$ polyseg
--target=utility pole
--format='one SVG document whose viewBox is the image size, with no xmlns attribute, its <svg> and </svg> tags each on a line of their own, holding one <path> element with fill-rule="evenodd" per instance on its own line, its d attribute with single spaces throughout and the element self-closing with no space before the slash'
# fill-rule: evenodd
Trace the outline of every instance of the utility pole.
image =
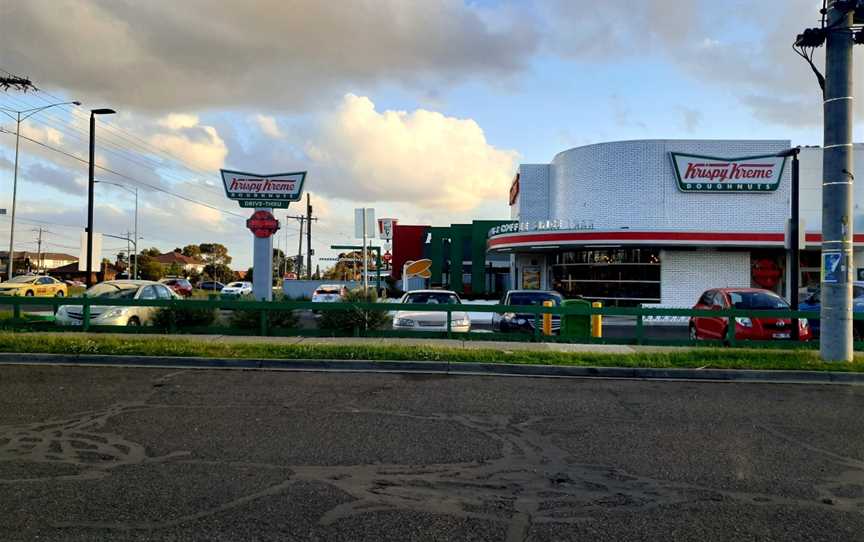
<svg viewBox="0 0 864 542">
<path fill-rule="evenodd" d="M 312 279 L 312 268 L 311 264 L 312 252 L 313 252 L 311 242 L 311 224 L 313 220 L 312 213 L 312 208 L 310 200 L 310 195 L 307 191 L 307 210 L 306 217 L 307 227 L 306 231 L 307 239 L 307 279 Z"/>
<path fill-rule="evenodd" d="M 853 90 L 852 80 L 853 60 L 853 11 L 845 0 L 828 0 L 826 19 L 826 70 L 823 108 L 824 122 L 822 204 L 822 254 L 821 323 L 820 354 L 824 361 L 851 362 L 853 358 L 852 299 L 853 247 L 853 157 L 852 150 Z"/>
<path fill-rule="evenodd" d="M 319 220 L 317 217 L 312 216 L 312 209 L 308 193 L 307 196 L 307 211 L 306 215 L 286 215 L 286 219 L 292 219 L 300 221 L 300 228 L 298 244 L 298 251 L 296 259 L 296 271 L 298 279 L 302 277 L 303 261 L 303 247 L 304 227 L 305 227 L 307 242 L 307 259 L 306 268 L 307 278 L 311 278 L 311 222 Z M 287 247 L 287 235 L 286 237 L 286 249 Z"/>
<path fill-rule="evenodd" d="M 42 255 L 42 238 L 43 228 L 39 226 L 38 230 L 33 230 L 38 232 L 37 245 L 37 274 L 41 274 L 43 266 L 42 264 L 43 260 Z"/>
</svg>

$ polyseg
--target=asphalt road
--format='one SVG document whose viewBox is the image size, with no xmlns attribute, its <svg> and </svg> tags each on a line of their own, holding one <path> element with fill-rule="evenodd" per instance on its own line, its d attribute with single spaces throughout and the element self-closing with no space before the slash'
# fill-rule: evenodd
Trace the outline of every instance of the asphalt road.
<svg viewBox="0 0 864 542">
<path fill-rule="evenodd" d="M 864 540 L 864 387 L 655 382 L 450 376 L 3 366 L 0 373 L 0 540 L 7 541 L 351 540 L 372 541 L 441 540 L 510 541 L 595 540 Z"/>
</svg>

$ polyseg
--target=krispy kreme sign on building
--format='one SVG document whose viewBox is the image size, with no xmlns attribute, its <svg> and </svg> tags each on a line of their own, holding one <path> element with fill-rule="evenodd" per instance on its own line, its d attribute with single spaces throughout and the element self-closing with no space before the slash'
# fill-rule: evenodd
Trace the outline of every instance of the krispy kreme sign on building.
<svg viewBox="0 0 864 542">
<path fill-rule="evenodd" d="M 221 173 L 226 194 L 229 199 L 241 201 L 241 206 L 256 207 L 287 207 L 288 202 L 300 200 L 306 172 L 299 172 L 263 175 L 222 169 Z"/>
<path fill-rule="evenodd" d="M 670 152 L 678 187 L 683 192 L 774 192 L 779 186 L 785 164 L 786 158 L 773 155 L 755 156 L 736 158 L 725 158 Z"/>
</svg>

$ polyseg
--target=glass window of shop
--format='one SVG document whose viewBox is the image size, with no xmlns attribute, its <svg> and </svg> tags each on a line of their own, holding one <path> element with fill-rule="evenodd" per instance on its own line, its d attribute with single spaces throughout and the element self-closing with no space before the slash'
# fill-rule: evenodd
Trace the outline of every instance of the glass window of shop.
<svg viewBox="0 0 864 542">
<path fill-rule="evenodd" d="M 625 306 L 633 306 L 643 303 L 659 303 L 661 298 L 661 285 L 659 248 L 651 247 L 630 248 L 616 247 L 606 247 L 560 252 L 555 255 L 552 267 L 552 278 L 553 288 L 568 298 L 581 297 L 591 300 L 603 301 L 604 305 Z"/>
</svg>

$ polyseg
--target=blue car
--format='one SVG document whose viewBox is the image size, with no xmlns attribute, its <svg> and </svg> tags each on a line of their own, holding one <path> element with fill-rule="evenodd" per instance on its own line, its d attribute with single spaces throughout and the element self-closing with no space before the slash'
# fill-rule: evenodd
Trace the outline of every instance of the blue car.
<svg viewBox="0 0 864 542">
<path fill-rule="evenodd" d="M 799 303 L 799 310 L 804 311 L 812 311 L 819 312 L 821 309 L 821 291 L 817 289 Z M 857 281 L 853 283 L 853 313 L 864 313 L 864 281 Z M 864 321 L 855 320 L 853 324 L 853 331 L 855 340 L 864 340 Z M 820 321 L 817 317 L 809 320 L 810 328 L 814 338 L 818 338 L 820 334 Z"/>
</svg>

